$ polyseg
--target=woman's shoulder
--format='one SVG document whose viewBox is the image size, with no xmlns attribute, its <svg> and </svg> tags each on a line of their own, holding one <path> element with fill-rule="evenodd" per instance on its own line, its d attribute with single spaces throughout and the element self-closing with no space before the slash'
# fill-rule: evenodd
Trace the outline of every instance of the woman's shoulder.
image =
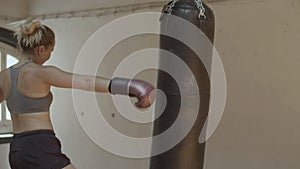
<svg viewBox="0 0 300 169">
<path fill-rule="evenodd" d="M 28 70 L 26 71 L 31 71 L 31 73 L 36 74 L 42 74 L 42 75 L 46 73 L 48 73 L 56 69 L 59 69 L 55 66 L 51 65 L 40 65 L 35 63 L 31 63 L 31 65 L 30 63 L 25 71 Z"/>
<path fill-rule="evenodd" d="M 40 65 L 34 63 L 27 67 L 30 72 L 30 74 L 37 78 L 42 80 L 46 80 L 46 82 L 49 78 L 53 78 L 64 77 L 64 71 L 57 67 L 52 65 Z"/>
<path fill-rule="evenodd" d="M 2 70 L 1 69 L 0 76 L 0 83 L 2 83 L 8 80 L 9 80 L 9 70 L 10 69 L 6 68 Z"/>
</svg>

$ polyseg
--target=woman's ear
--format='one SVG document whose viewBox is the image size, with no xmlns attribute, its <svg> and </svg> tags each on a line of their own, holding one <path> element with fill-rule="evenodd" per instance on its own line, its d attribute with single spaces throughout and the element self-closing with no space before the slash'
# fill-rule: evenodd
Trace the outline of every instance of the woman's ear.
<svg viewBox="0 0 300 169">
<path fill-rule="evenodd" d="M 38 47 L 38 55 L 41 56 L 45 51 L 46 50 L 44 45 L 42 45 Z"/>
</svg>

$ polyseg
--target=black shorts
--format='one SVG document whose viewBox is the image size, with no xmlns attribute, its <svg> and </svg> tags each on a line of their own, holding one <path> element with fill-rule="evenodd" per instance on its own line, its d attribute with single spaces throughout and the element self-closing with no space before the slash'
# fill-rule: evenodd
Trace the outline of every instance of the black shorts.
<svg viewBox="0 0 300 169">
<path fill-rule="evenodd" d="M 14 134 L 13 138 L 10 144 L 9 160 L 11 169 L 61 169 L 65 167 L 70 164 L 70 159 L 66 155 L 62 154 L 61 149 L 61 144 L 55 135 L 54 130 L 38 130 L 32 131 L 22 133 Z"/>
</svg>

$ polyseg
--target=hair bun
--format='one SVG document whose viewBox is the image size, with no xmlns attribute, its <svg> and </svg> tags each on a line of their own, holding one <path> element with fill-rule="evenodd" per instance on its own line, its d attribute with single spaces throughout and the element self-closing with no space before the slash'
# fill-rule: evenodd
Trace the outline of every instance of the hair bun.
<svg viewBox="0 0 300 169">
<path fill-rule="evenodd" d="M 21 32 L 25 35 L 30 35 L 34 33 L 41 25 L 40 21 L 36 21 L 32 22 L 33 21 L 29 21 L 25 23 L 26 24 L 21 25 Z"/>
</svg>

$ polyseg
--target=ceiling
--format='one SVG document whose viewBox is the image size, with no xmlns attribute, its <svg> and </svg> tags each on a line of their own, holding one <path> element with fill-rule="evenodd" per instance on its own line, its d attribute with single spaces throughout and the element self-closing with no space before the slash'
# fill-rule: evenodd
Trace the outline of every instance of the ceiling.
<svg viewBox="0 0 300 169">
<path fill-rule="evenodd" d="M 146 3 L 161 2 L 159 3 L 164 4 L 172 0 L 0 0 L 0 23 L 4 21 L 7 22 L 16 20 L 20 20 L 26 18 L 34 16 L 43 16 L 51 14 L 52 15 L 56 15 L 59 13 L 90 10 L 93 9 L 98 9 L 112 7 L 116 7 L 128 5 L 144 4 Z M 204 2 L 209 1 L 221 1 L 219 0 L 203 0 Z"/>
<path fill-rule="evenodd" d="M 28 0 L 30 5 L 29 6 L 29 13 L 32 15 L 38 15 L 45 14 L 62 12 L 69 11 L 74 11 L 90 9 L 121 6 L 125 5 L 141 3 L 154 2 L 164 2 L 162 1 L 168 2 L 168 0 L 83 0 L 50 0 Z"/>
</svg>

